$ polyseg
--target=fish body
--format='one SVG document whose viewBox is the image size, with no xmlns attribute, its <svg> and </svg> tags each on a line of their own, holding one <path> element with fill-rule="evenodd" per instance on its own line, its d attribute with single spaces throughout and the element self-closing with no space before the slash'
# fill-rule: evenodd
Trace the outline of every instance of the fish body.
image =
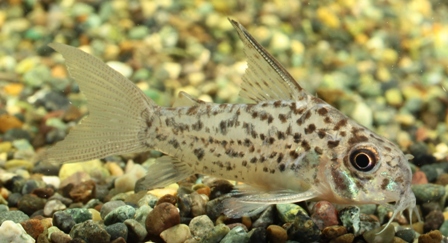
<svg viewBox="0 0 448 243">
<path fill-rule="evenodd" d="M 252 104 L 214 104 L 195 99 L 182 92 L 174 107 L 160 107 L 147 97 L 131 82 L 96 58 L 75 48 L 55 43 L 49 45 L 64 56 L 70 74 L 78 83 L 81 90 L 87 98 L 90 115 L 71 131 L 67 138 L 48 150 L 43 160 L 57 163 L 87 160 L 117 154 L 145 151 L 155 149 L 167 155 L 150 168 L 150 173 L 139 181 L 136 191 L 169 184 L 197 173 L 244 182 L 247 186 L 235 201 L 229 200 L 227 214 L 231 216 L 239 216 L 251 207 L 238 207 L 238 202 L 247 203 L 258 207 L 275 203 L 296 202 L 312 199 L 325 200 L 340 204 L 382 204 L 394 211 L 394 216 L 406 209 L 415 209 L 415 197 L 410 188 L 412 174 L 406 157 L 396 145 L 359 124 L 322 100 L 306 92 L 272 56 L 236 21 L 230 20 L 244 44 L 248 67 L 243 77 L 240 96 L 250 100 Z"/>
</svg>

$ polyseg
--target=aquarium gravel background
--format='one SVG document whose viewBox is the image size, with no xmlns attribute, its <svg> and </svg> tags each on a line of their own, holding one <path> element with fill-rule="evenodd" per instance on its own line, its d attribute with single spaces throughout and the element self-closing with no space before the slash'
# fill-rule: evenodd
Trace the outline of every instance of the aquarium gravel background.
<svg viewBox="0 0 448 243">
<path fill-rule="evenodd" d="M 373 1 L 364 0 L 314 1 L 150 1 L 0 0 L 0 242 L 314 242 L 442 242 L 448 235 L 448 212 L 446 208 L 446 186 L 448 182 L 448 77 L 448 1 L 411 0 Z M 161 154 L 155 151 L 109 157 L 99 160 L 55 166 L 36 163 L 33 158 L 64 137 L 87 112 L 85 100 L 74 81 L 69 78 L 62 57 L 46 45 L 52 42 L 59 42 L 78 47 L 98 57 L 131 80 L 159 105 L 170 106 L 179 92 L 184 91 L 199 99 L 221 103 L 245 102 L 238 98 L 239 87 L 246 64 L 242 46 L 227 17 L 240 21 L 256 39 L 285 66 L 295 79 L 311 93 L 323 99 L 360 123 L 393 141 L 406 153 L 412 154 L 413 188 L 422 216 L 422 222 L 414 221 L 410 228 L 408 217 L 398 217 L 391 226 L 378 235 L 379 227 L 392 215 L 385 208 L 369 205 L 358 208 L 334 206 L 326 202 L 291 204 L 272 207 L 258 216 L 229 219 L 214 211 L 215 199 L 231 190 L 233 182 L 199 176 L 147 193 L 133 193 L 135 181 L 146 174 L 147 168 Z"/>
</svg>

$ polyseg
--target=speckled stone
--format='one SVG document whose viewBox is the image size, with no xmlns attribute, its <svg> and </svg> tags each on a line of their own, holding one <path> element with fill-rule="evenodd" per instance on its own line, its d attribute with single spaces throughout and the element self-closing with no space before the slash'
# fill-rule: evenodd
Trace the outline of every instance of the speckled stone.
<svg viewBox="0 0 448 243">
<path fill-rule="evenodd" d="M 143 205 L 136 209 L 135 218 L 140 224 L 145 225 L 145 222 L 148 215 L 152 210 L 152 208 L 148 205 Z"/>
<path fill-rule="evenodd" d="M 433 230 L 435 231 L 431 231 L 425 234 L 420 235 L 418 238 L 418 242 L 421 243 L 437 243 L 442 242 L 443 236 L 439 230 Z"/>
<path fill-rule="evenodd" d="M 198 216 L 193 218 L 190 222 L 189 227 L 193 236 L 195 236 L 199 238 L 201 238 L 205 237 L 206 233 L 211 230 L 214 226 L 214 225 L 210 218 L 206 215 L 201 215 L 203 216 Z"/>
<path fill-rule="evenodd" d="M 96 185 L 94 181 L 92 180 L 87 180 L 73 186 L 69 193 L 71 200 L 72 198 L 74 202 L 79 202 L 86 203 L 90 200 L 95 197 L 95 193 L 94 195 Z"/>
<path fill-rule="evenodd" d="M 311 219 L 311 218 L 301 211 L 298 211 L 295 216 L 294 220 L 287 228 L 288 235 L 288 239 L 295 240 L 300 242 L 304 241 L 305 242 L 309 242 L 318 241 L 320 238 L 321 232 L 318 227 Z"/>
<path fill-rule="evenodd" d="M 440 227 L 444 222 L 444 217 L 442 212 L 440 211 L 432 211 L 427 215 L 426 216 L 424 222 L 424 231 L 425 233 L 430 231 L 439 229 Z"/>
<path fill-rule="evenodd" d="M 43 210 L 44 216 L 51 217 L 56 211 L 60 211 L 66 209 L 66 206 L 61 201 L 57 200 L 49 200 L 45 205 L 44 209 Z"/>
<path fill-rule="evenodd" d="M 84 208 L 70 208 L 63 211 L 71 215 L 75 222 L 77 223 L 81 223 L 85 221 L 90 220 L 92 219 L 92 215 L 88 209 Z"/>
<path fill-rule="evenodd" d="M 110 225 L 119 222 L 123 222 L 128 219 L 134 218 L 135 212 L 136 211 L 134 207 L 128 205 L 124 205 L 117 208 L 116 208 L 106 215 L 104 219 L 104 224 L 106 225 Z"/>
<path fill-rule="evenodd" d="M 39 210 L 43 209 L 45 205 L 47 200 L 45 199 L 40 198 L 34 195 L 28 194 L 25 195 L 19 199 L 18 204 L 18 209 L 29 215 Z"/>
<path fill-rule="evenodd" d="M 311 216 L 311 218 L 314 222 L 321 230 L 328 226 L 337 225 L 338 225 L 339 222 L 336 208 L 330 202 L 324 201 L 319 201 L 314 205 L 313 212 Z"/>
<path fill-rule="evenodd" d="M 163 203 L 156 206 L 148 215 L 146 219 L 145 224 L 148 234 L 152 235 L 157 236 L 163 231 L 171 227 L 180 223 L 180 215 L 178 209 L 173 205 L 169 203 Z"/>
<path fill-rule="evenodd" d="M 293 222 L 296 218 L 297 213 L 300 212 L 301 212 L 306 215 L 306 211 L 302 208 L 299 206 L 295 204 L 278 204 L 276 205 L 277 215 L 282 222 L 285 223 Z"/>
<path fill-rule="evenodd" d="M 122 201 L 117 200 L 115 201 L 111 201 L 104 203 L 102 207 L 101 208 L 100 213 L 102 218 L 104 219 L 106 216 L 108 214 L 115 209 L 122 206 L 127 205 Z"/>
<path fill-rule="evenodd" d="M 106 226 L 106 230 L 107 232 L 110 236 L 110 240 L 114 240 L 120 237 L 121 237 L 125 240 L 127 240 L 128 234 L 128 229 L 124 223 L 119 222 L 117 223 L 116 223 Z"/>
<path fill-rule="evenodd" d="M 69 233 L 72 228 L 76 223 L 72 216 L 68 213 L 64 211 L 57 211 L 59 212 L 55 212 L 53 216 L 53 225 L 60 229 L 61 230 L 66 233 Z"/>
<path fill-rule="evenodd" d="M 217 225 L 213 227 L 210 231 L 207 232 L 205 236 L 202 240 L 205 242 L 220 242 L 222 238 L 223 238 L 229 233 L 230 229 L 227 225 L 223 224 L 217 224 Z"/>
<path fill-rule="evenodd" d="M 24 229 L 27 233 L 28 234 L 36 240 L 39 235 L 39 234 L 43 233 L 45 229 L 44 225 L 42 224 L 41 220 L 37 219 L 30 219 L 20 223 Z"/>
<path fill-rule="evenodd" d="M 397 231 L 395 235 L 400 238 L 407 242 L 413 242 L 414 238 L 416 237 L 415 232 L 414 230 L 407 228 L 405 229 L 401 229 Z"/>
<path fill-rule="evenodd" d="M 249 236 L 245 229 L 241 226 L 237 226 L 233 228 L 232 228 L 228 234 L 219 242 L 222 243 L 228 243 L 241 242 L 245 242 L 249 241 Z"/>
<path fill-rule="evenodd" d="M 0 224 L 7 220 L 11 221 L 15 223 L 19 223 L 25 221 L 29 219 L 29 216 L 22 212 L 17 210 L 18 211 L 11 211 L 1 212 L 0 215 Z"/>
<path fill-rule="evenodd" d="M 73 239 L 69 235 L 61 231 L 58 231 L 51 233 L 50 237 L 50 241 L 53 243 L 71 243 L 69 242 Z"/>
<path fill-rule="evenodd" d="M 440 185 L 430 184 L 421 184 L 419 185 L 412 185 L 412 190 L 414 193 L 416 197 L 417 201 L 422 202 L 434 201 L 438 200 L 445 195 L 445 187 Z"/>
<path fill-rule="evenodd" d="M 79 238 L 83 240 L 87 243 L 109 243 L 110 241 L 110 236 L 107 232 L 106 229 L 103 228 L 98 224 L 91 220 L 87 220 L 87 221 L 77 224 L 72 228 L 70 232 L 70 236 L 73 238 Z"/>
</svg>

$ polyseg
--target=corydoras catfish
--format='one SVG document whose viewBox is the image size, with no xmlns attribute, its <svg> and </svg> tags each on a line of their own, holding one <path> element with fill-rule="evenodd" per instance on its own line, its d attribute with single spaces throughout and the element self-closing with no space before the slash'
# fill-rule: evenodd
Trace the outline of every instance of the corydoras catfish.
<svg viewBox="0 0 448 243">
<path fill-rule="evenodd" d="M 49 45 L 64 56 L 71 77 L 76 80 L 88 103 L 89 115 L 73 128 L 64 140 L 47 150 L 42 160 L 57 163 L 82 161 L 120 154 L 157 150 L 167 155 L 149 168 L 149 174 L 138 182 L 137 190 L 164 186 L 198 173 L 242 182 L 246 185 L 235 200 L 228 200 L 225 212 L 228 216 L 237 217 L 246 211 L 277 203 L 290 203 L 313 199 L 340 204 L 383 204 L 394 212 L 389 222 L 407 208 L 411 216 L 416 204 L 415 197 L 410 187 L 412 174 L 407 158 L 394 143 L 362 126 L 319 98 L 309 94 L 295 81 L 282 65 L 255 40 L 240 23 L 230 20 L 243 43 L 248 65 L 242 80 L 240 96 L 253 102 L 249 104 L 218 104 L 201 101 L 181 92 L 174 107 L 160 107 L 130 81 L 95 57 L 73 47 L 56 43 Z"/>
</svg>

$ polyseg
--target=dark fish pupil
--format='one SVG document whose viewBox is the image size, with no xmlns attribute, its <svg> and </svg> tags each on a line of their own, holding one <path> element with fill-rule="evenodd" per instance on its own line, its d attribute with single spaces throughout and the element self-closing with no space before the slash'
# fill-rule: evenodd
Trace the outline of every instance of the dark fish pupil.
<svg viewBox="0 0 448 243">
<path fill-rule="evenodd" d="M 364 149 L 360 149 L 352 152 L 350 156 L 350 162 L 356 169 L 360 171 L 367 172 L 373 169 L 377 161 L 374 155 L 370 150 Z"/>
</svg>

